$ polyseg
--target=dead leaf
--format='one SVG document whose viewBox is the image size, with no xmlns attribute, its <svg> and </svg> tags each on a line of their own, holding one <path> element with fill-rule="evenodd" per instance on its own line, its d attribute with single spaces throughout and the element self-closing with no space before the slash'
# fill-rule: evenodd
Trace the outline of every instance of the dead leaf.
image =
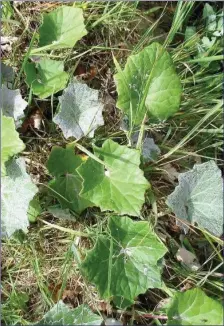
<svg viewBox="0 0 224 326">
<path fill-rule="evenodd" d="M 91 66 L 88 68 L 82 64 L 79 64 L 76 69 L 74 75 L 77 76 L 81 77 L 83 80 L 87 81 L 91 81 L 97 74 L 97 68 L 95 66 Z"/>
<path fill-rule="evenodd" d="M 34 109 L 27 117 L 24 121 L 22 125 L 21 132 L 23 133 L 27 132 L 28 129 L 30 129 L 34 128 L 40 130 L 43 118 L 43 114 L 41 110 L 39 109 Z"/>
<path fill-rule="evenodd" d="M 184 248 L 179 248 L 176 254 L 176 259 L 185 265 L 193 271 L 197 271 L 200 267 L 200 265 L 198 261 L 196 255 L 191 252 L 187 250 Z"/>
<path fill-rule="evenodd" d="M 168 163 L 164 165 L 163 164 L 162 168 L 164 171 L 164 179 L 165 179 L 170 182 L 173 183 L 177 180 L 179 173 L 174 165 L 170 163 Z"/>
<path fill-rule="evenodd" d="M 48 286 L 48 290 L 50 291 L 52 300 L 55 302 L 53 303 L 57 303 L 60 299 L 59 294 L 60 296 L 60 291 L 62 284 L 63 283 L 56 284 L 56 285 L 52 283 Z"/>
<path fill-rule="evenodd" d="M 18 40 L 18 38 L 17 37 L 5 36 L 1 36 L 1 50 L 4 55 L 4 51 L 6 53 L 8 53 L 12 51 L 12 44 Z"/>
<path fill-rule="evenodd" d="M 97 311 L 97 310 L 108 315 L 112 314 L 113 309 L 109 302 L 104 300 L 98 300 L 94 302 L 92 306 L 90 303 L 90 307 L 94 310 L 92 311 Z"/>
</svg>

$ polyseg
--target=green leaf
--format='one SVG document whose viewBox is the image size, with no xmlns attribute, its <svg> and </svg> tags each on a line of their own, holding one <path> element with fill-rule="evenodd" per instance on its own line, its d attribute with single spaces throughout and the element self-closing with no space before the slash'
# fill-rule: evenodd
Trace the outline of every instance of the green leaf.
<svg viewBox="0 0 224 326">
<path fill-rule="evenodd" d="M 87 256 L 81 265 L 81 269 L 83 273 L 90 282 L 95 284 L 102 298 L 109 298 L 114 297 L 116 303 L 121 304 L 123 300 L 123 307 L 131 304 L 138 295 L 145 292 L 149 288 L 159 288 L 162 286 L 161 275 L 161 267 L 158 261 L 163 257 L 167 250 L 149 226 L 149 223 L 144 221 L 136 222 L 125 216 L 113 216 L 109 218 L 108 229 L 108 234 L 98 236 L 97 241 L 93 249 L 88 252 Z"/>
<path fill-rule="evenodd" d="M 9 158 L 25 149 L 25 146 L 21 139 L 20 141 L 19 135 L 15 128 L 15 125 L 12 117 L 6 117 L 2 115 L 1 118 L 2 125 L 1 142 L 1 175 L 5 175 L 6 171 L 5 168 L 5 164 L 8 160 Z"/>
<path fill-rule="evenodd" d="M 132 125 L 137 125 L 141 123 L 147 113 L 148 118 L 152 118 L 163 121 L 178 111 L 180 103 L 181 91 L 181 85 L 180 80 L 176 72 L 171 58 L 168 52 L 158 43 L 153 43 L 136 55 L 131 55 L 128 59 L 126 64 L 124 70 L 119 72 L 114 76 L 117 87 L 118 96 L 117 107 L 127 114 Z"/>
<path fill-rule="evenodd" d="M 27 309 L 27 305 L 29 300 L 29 295 L 27 293 L 19 292 L 14 290 L 11 294 L 9 298 L 9 302 L 8 302 L 14 309 L 18 309 L 25 310 Z"/>
<path fill-rule="evenodd" d="M 74 80 L 74 82 L 69 84 L 69 86 L 63 91 L 63 95 L 59 98 L 61 109 L 59 113 L 52 119 L 62 130 L 65 137 L 66 138 L 73 136 L 78 140 L 84 136 L 94 137 L 94 130 L 99 126 L 104 124 L 102 113 L 103 106 L 101 102 L 99 101 L 98 96 L 99 91 L 90 88 L 86 85 L 82 83 L 78 82 Z"/>
<path fill-rule="evenodd" d="M 51 175 L 56 178 L 49 183 L 50 188 L 54 191 L 51 192 L 53 196 L 57 198 L 60 203 L 62 208 L 64 209 L 68 208 L 77 213 L 81 213 L 84 209 L 93 205 L 90 201 L 80 197 L 79 194 L 82 188 L 82 183 L 83 181 L 79 174 L 78 175 L 77 169 L 83 162 L 80 156 L 75 155 L 74 149 L 74 145 L 68 145 L 65 149 L 57 146 L 53 147 L 49 159 L 47 163 L 47 167 Z"/>
<path fill-rule="evenodd" d="M 188 26 L 186 27 L 185 36 L 185 41 L 187 41 L 194 36 L 195 36 L 196 32 L 197 34 L 196 27 L 194 26 Z"/>
<path fill-rule="evenodd" d="M 27 211 L 29 222 L 34 222 L 32 223 L 36 222 L 37 218 L 41 213 L 42 210 L 40 205 L 39 200 L 38 198 L 35 198 L 31 200 L 29 205 L 28 212 Z"/>
<path fill-rule="evenodd" d="M 144 178 L 143 171 L 139 168 L 140 162 L 140 154 L 138 150 L 127 148 L 129 147 L 120 145 L 109 139 L 104 142 L 102 148 L 94 147 L 95 155 L 99 157 L 102 162 L 102 164 L 91 158 L 90 158 L 77 169 L 84 181 L 82 190 L 80 196 L 90 201 L 100 208 L 103 211 L 110 210 L 120 214 L 127 214 L 139 217 L 141 208 L 145 200 L 144 194 L 149 185 L 148 181 Z"/>
<path fill-rule="evenodd" d="M 40 325 L 101 325 L 102 321 L 103 321 L 102 317 L 92 312 L 88 305 L 83 304 L 74 309 L 71 309 L 60 300 L 50 311 L 46 313 L 43 319 L 43 320 L 38 323 Z"/>
<path fill-rule="evenodd" d="M 48 97 L 56 93 L 61 90 L 65 87 L 68 80 L 68 74 L 64 70 L 64 66 L 63 61 L 57 61 L 45 58 L 42 58 L 39 62 L 35 63 L 26 63 L 25 67 L 26 79 L 26 83 L 32 88 L 32 92 L 40 98 L 43 99 Z"/>
<path fill-rule="evenodd" d="M 69 220 L 74 222 L 76 220 L 74 215 L 71 214 L 69 209 L 65 208 L 67 209 L 62 209 L 62 208 L 55 206 L 51 206 L 53 207 L 48 207 L 48 209 L 47 209 L 49 213 L 53 215 L 54 217 L 62 219 Z"/>
<path fill-rule="evenodd" d="M 177 292 L 173 299 L 168 311 L 168 317 L 169 317 L 167 325 L 215 325 L 223 325 L 223 308 L 221 304 L 217 301 L 207 296 L 203 291 L 198 288 L 195 288 L 181 293 Z"/>
<path fill-rule="evenodd" d="M 209 38 L 205 36 L 206 37 L 204 37 L 201 39 L 202 43 L 202 45 L 206 50 L 209 49 L 213 47 L 216 41 L 216 38 L 214 37 L 213 36 L 210 40 Z"/>
<path fill-rule="evenodd" d="M 10 2 L 6 0 L 7 1 L 2 1 L 1 8 L 2 6 L 1 11 L 1 18 L 8 20 L 13 14 L 13 8 Z"/>
<path fill-rule="evenodd" d="M 199 227 L 205 228 L 215 235 L 220 236 L 223 231 L 223 183 L 220 169 L 217 166 L 214 161 L 210 161 L 198 165 L 196 164 L 192 170 L 185 173 L 182 173 L 178 175 L 179 184 L 175 189 L 173 193 L 169 195 L 166 202 L 178 218 L 186 220 L 192 224 L 197 223 Z"/>
<path fill-rule="evenodd" d="M 213 8 L 210 4 L 206 3 L 204 6 L 203 11 L 203 18 L 206 19 L 210 17 L 210 16 L 214 16 L 215 14 L 215 12 Z"/>
<path fill-rule="evenodd" d="M 70 6 L 61 6 L 53 11 L 49 13 L 43 15 L 43 23 L 39 30 L 40 37 L 39 42 L 39 47 L 44 47 L 48 50 L 67 48 L 71 48 L 75 45 L 77 41 L 81 39 L 87 32 L 85 28 L 83 14 L 82 9 L 78 8 L 74 8 Z M 41 48 L 36 50 L 42 50 Z"/>
<path fill-rule="evenodd" d="M 218 19 L 217 24 L 217 30 L 212 34 L 215 36 L 222 36 L 224 33 L 224 25 L 223 16 L 222 16 Z"/>
<path fill-rule="evenodd" d="M 17 127 L 21 126 L 21 122 L 19 120 L 23 118 L 24 116 L 24 111 L 26 107 L 28 104 L 22 97 L 19 89 L 13 90 L 8 89 L 3 83 L 2 88 L 0 91 L 0 95 L 2 99 L 1 103 L 3 116 L 4 115 L 9 117 L 13 117 Z"/>
<path fill-rule="evenodd" d="M 2 231 L 9 237 L 17 230 L 22 230 L 26 232 L 29 225 L 27 213 L 29 206 L 30 201 L 31 201 L 38 190 L 36 186 L 32 182 L 31 177 L 27 174 L 25 162 L 23 158 L 18 159 L 9 161 L 6 165 L 7 176 L 2 177 L 2 212 L 1 210 L 2 218 Z"/>
</svg>

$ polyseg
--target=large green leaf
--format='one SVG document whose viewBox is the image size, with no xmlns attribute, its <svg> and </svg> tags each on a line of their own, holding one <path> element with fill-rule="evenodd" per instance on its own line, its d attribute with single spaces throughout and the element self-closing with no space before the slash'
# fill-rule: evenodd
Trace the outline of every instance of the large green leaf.
<svg viewBox="0 0 224 326">
<path fill-rule="evenodd" d="M 215 235 L 220 236 L 223 231 L 223 182 L 220 169 L 219 169 L 214 161 L 209 161 L 200 165 L 196 164 L 191 171 L 179 174 L 178 178 L 179 184 L 175 189 L 173 193 L 169 195 L 166 202 L 178 218 L 186 220 L 192 224 L 197 223 L 199 227 L 205 228 Z"/>
<path fill-rule="evenodd" d="M 157 120 L 165 120 L 179 110 L 181 91 L 181 84 L 178 75 L 176 74 L 172 60 L 168 52 L 158 43 L 154 43 L 144 49 L 138 55 L 131 55 L 128 59 L 123 71 L 120 71 L 114 76 L 117 87 L 118 96 L 117 107 L 126 113 L 133 125 L 137 125 L 141 123 L 146 113 L 149 118 L 153 118 Z"/>
<path fill-rule="evenodd" d="M 2 122 L 1 143 L 1 175 L 5 175 L 6 172 L 5 167 L 5 162 L 7 162 L 10 157 L 24 150 L 25 146 L 21 139 L 20 140 L 19 135 L 15 128 L 15 124 L 13 118 L 9 117 L 6 117 L 2 115 L 1 118 Z"/>
<path fill-rule="evenodd" d="M 42 320 L 37 324 L 42 325 L 96 325 L 101 325 L 101 324 L 103 320 L 100 316 L 92 312 L 88 305 L 83 304 L 74 309 L 71 309 L 60 300 L 51 310 L 47 312 Z"/>
<path fill-rule="evenodd" d="M 34 62 L 25 64 L 25 68 L 26 78 L 26 83 L 32 88 L 32 92 L 40 98 L 42 99 L 52 95 L 52 94 L 56 93 L 61 90 L 65 87 L 68 80 L 68 74 L 64 70 L 64 66 L 63 61 L 57 61 L 45 58 L 42 58 L 39 62 L 35 63 Z"/>
<path fill-rule="evenodd" d="M 99 91 L 90 88 L 86 85 L 82 83 L 78 82 L 74 80 L 63 92 L 63 95 L 59 99 L 61 107 L 60 112 L 55 116 L 53 120 L 62 130 L 65 137 L 66 138 L 73 136 L 78 140 L 84 136 L 94 137 L 94 130 L 99 126 L 104 124 L 102 113 L 103 106 L 101 102 L 99 101 L 98 96 Z"/>
<path fill-rule="evenodd" d="M 50 182 L 49 185 L 52 190 L 52 195 L 57 198 L 61 205 L 61 207 L 65 209 L 68 208 L 78 213 L 80 213 L 86 208 L 93 205 L 89 201 L 79 196 L 82 186 L 82 179 L 76 170 L 82 164 L 82 160 L 80 156 L 75 155 L 74 149 L 74 145 L 68 145 L 65 149 L 57 146 L 53 147 L 47 165 L 48 170 L 55 179 Z"/>
<path fill-rule="evenodd" d="M 143 171 L 139 168 L 140 162 L 140 154 L 138 150 L 127 148 L 129 147 L 120 145 L 109 139 L 103 143 L 102 148 L 94 147 L 94 153 L 101 159 L 102 164 L 91 158 L 90 158 L 78 168 L 78 171 L 84 180 L 82 192 L 80 193 L 81 197 L 89 200 L 96 205 L 100 207 L 102 211 L 110 210 L 120 214 L 127 214 L 139 217 L 141 208 L 145 200 L 144 194 L 149 185 L 148 181 L 144 178 Z"/>
<path fill-rule="evenodd" d="M 136 222 L 125 216 L 113 216 L 109 218 L 108 230 L 108 234 L 99 236 L 93 249 L 89 251 L 86 258 L 81 265 L 81 269 L 88 280 L 95 284 L 102 298 L 107 298 L 114 297 L 117 304 L 119 297 L 123 299 L 123 306 L 130 305 L 139 294 L 144 292 L 149 288 L 159 288 L 162 286 L 161 275 L 161 268 L 158 261 L 163 257 L 167 250 L 165 246 L 161 243 L 159 239 L 150 228 L 149 223 L 144 221 Z"/>
<path fill-rule="evenodd" d="M 25 162 L 23 158 L 18 159 L 7 162 L 6 167 L 7 176 L 2 177 L 2 209 L 1 213 L 2 219 L 2 230 L 6 235 L 10 237 L 15 231 L 21 229 L 26 232 L 29 225 L 28 217 L 27 214 L 30 202 L 38 191 L 37 187 L 33 184 L 29 175 L 27 174 Z"/>
<path fill-rule="evenodd" d="M 43 23 L 39 30 L 40 37 L 39 42 L 39 46 L 43 48 L 48 50 L 66 48 L 71 48 L 75 45 L 77 41 L 81 39 L 87 32 L 85 28 L 83 14 L 82 9 L 78 8 L 74 8 L 70 6 L 61 6 L 53 11 L 49 13 L 43 15 Z M 36 50 L 42 50 L 42 48 L 40 48 Z"/>
<path fill-rule="evenodd" d="M 215 325 L 223 325 L 223 308 L 221 304 L 217 301 L 207 296 L 203 291 L 198 288 L 195 288 L 182 293 L 178 292 L 174 297 L 170 307 L 169 306 L 168 315 L 169 319 L 167 325 Z"/>
</svg>

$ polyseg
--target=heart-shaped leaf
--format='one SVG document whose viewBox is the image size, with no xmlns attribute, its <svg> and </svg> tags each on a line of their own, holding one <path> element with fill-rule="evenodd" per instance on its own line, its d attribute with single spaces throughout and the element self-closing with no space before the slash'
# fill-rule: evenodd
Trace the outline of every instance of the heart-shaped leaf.
<svg viewBox="0 0 224 326">
<path fill-rule="evenodd" d="M 176 72 L 171 58 L 168 52 L 158 43 L 152 43 L 151 45 L 142 50 L 138 55 L 130 55 L 123 71 L 120 71 L 114 76 L 117 87 L 118 96 L 117 107 L 127 114 L 132 125 L 137 125 L 141 123 L 145 116 L 145 113 L 149 117 L 159 120 L 165 120 L 179 110 L 181 91 L 181 85 L 180 80 Z"/>
<path fill-rule="evenodd" d="M 61 107 L 60 112 L 55 116 L 53 120 L 62 130 L 66 139 L 72 136 L 79 139 L 85 136 L 94 137 L 94 130 L 99 126 L 104 124 L 102 113 L 103 106 L 98 97 L 98 91 L 90 88 L 86 85 L 80 82 L 75 81 L 69 84 L 69 86 L 63 91 L 63 95 L 59 99 Z"/>
<path fill-rule="evenodd" d="M 57 61 L 45 58 L 44 58 L 36 63 L 32 62 L 33 63 L 26 63 L 25 67 L 26 79 L 26 83 L 32 88 L 32 92 L 40 98 L 43 99 L 56 93 L 61 90 L 65 87 L 68 80 L 68 74 L 64 70 L 64 66 L 63 61 Z"/>
<path fill-rule="evenodd" d="M 43 15 L 43 23 L 40 28 L 39 31 L 40 36 L 39 41 L 39 46 L 44 48 L 37 49 L 37 51 L 43 50 L 47 49 L 47 50 L 67 48 L 71 48 L 75 45 L 77 41 L 81 39 L 87 32 L 85 28 L 83 14 L 82 9 L 78 8 L 74 8 L 70 6 L 61 6 L 55 10 Z"/>
<path fill-rule="evenodd" d="M 7 162 L 9 158 L 25 149 L 25 145 L 19 137 L 19 135 L 15 128 L 15 124 L 12 117 L 6 117 L 2 115 L 1 118 L 2 125 L 1 142 L 1 174 L 4 176 L 6 172 L 5 167 L 5 163 Z"/>
<path fill-rule="evenodd" d="M 62 208 L 64 209 L 68 208 L 77 213 L 80 213 L 86 208 L 93 205 L 90 201 L 79 196 L 79 194 L 82 188 L 82 177 L 78 174 L 77 169 L 82 163 L 81 157 L 75 154 L 74 150 L 74 146 L 68 145 L 65 149 L 57 146 L 53 147 L 47 165 L 48 170 L 55 179 L 50 182 L 49 185 L 52 190 L 52 195 L 57 198 L 60 203 Z"/>
<path fill-rule="evenodd" d="M 2 231 L 9 237 L 17 230 L 21 229 L 25 232 L 27 232 L 27 228 L 29 225 L 28 217 L 27 214 L 30 202 L 33 198 L 36 193 L 37 193 L 38 189 L 33 183 L 29 175 L 27 174 L 25 162 L 23 158 L 15 159 L 11 160 L 6 164 L 6 170 L 7 176 L 2 177 L 2 209 L 1 213 L 2 219 Z"/>
<path fill-rule="evenodd" d="M 125 216 L 112 216 L 109 220 L 107 234 L 98 236 L 97 241 L 93 249 L 88 252 L 87 256 L 81 265 L 81 269 L 86 277 L 90 282 L 95 284 L 102 298 L 108 298 L 114 297 L 116 303 L 120 301 L 123 307 L 132 304 L 134 300 L 140 293 L 144 293 L 149 288 L 159 288 L 162 286 L 161 275 L 161 268 L 159 261 L 165 254 L 167 250 L 155 234 L 150 227 L 148 222 L 144 221 L 136 222 Z"/>
<path fill-rule="evenodd" d="M 60 300 L 56 305 L 51 308 L 51 310 L 46 313 L 42 321 L 39 322 L 38 325 L 101 325 L 101 324 L 103 320 L 100 316 L 92 312 L 88 305 L 83 304 L 74 309 L 71 309 Z"/>
<path fill-rule="evenodd" d="M 127 214 L 139 217 L 141 208 L 145 200 L 144 194 L 149 185 L 148 181 L 144 178 L 143 171 L 139 168 L 140 162 L 140 154 L 138 150 L 127 148 L 129 147 L 120 145 L 109 139 L 104 142 L 102 148 L 94 147 L 94 152 L 101 159 L 102 164 L 95 160 L 90 158 L 77 169 L 84 181 L 82 190 L 80 196 L 90 201 L 97 206 L 101 208 L 102 211 L 111 210 L 121 214 Z"/>
<path fill-rule="evenodd" d="M 200 165 L 196 164 L 192 170 L 178 175 L 179 184 L 175 189 L 173 193 L 169 195 L 166 202 L 178 218 L 186 220 L 192 224 L 197 223 L 199 227 L 205 228 L 215 235 L 220 236 L 223 231 L 223 182 L 220 169 L 217 166 L 214 161 L 209 161 Z"/>
<path fill-rule="evenodd" d="M 221 303 L 209 297 L 199 288 L 195 288 L 184 292 L 178 292 L 176 293 L 168 310 L 168 317 L 169 317 L 167 325 L 203 325 L 201 326 L 210 325 L 223 325 L 223 308 Z"/>
</svg>

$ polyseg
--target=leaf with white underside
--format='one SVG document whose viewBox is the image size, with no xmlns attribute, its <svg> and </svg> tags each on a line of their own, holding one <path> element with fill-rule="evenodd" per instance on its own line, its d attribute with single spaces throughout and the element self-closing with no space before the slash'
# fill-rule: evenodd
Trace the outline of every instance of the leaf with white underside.
<svg viewBox="0 0 224 326">
<path fill-rule="evenodd" d="M 2 76 L 1 80 L 2 84 L 3 82 L 6 83 L 12 83 L 14 79 L 14 71 L 12 67 L 10 66 L 8 66 L 1 62 L 1 75 L 2 73 L 1 78 Z"/>
<path fill-rule="evenodd" d="M 74 80 L 63 92 L 63 96 L 59 97 L 60 105 L 60 111 L 53 119 L 54 122 L 60 126 L 66 139 L 72 136 L 78 139 L 82 138 L 84 136 L 93 137 L 95 129 L 100 126 L 104 124 L 102 113 L 103 105 L 98 99 L 99 91 L 90 88 L 85 84 L 78 82 Z"/>
<path fill-rule="evenodd" d="M 59 49 L 66 48 L 72 48 L 76 43 L 79 40 L 85 35 L 87 34 L 84 23 L 83 12 L 81 8 L 74 8 L 70 6 L 61 6 L 55 10 L 50 12 L 43 15 L 43 22 L 39 30 L 40 37 L 39 42 L 40 47 L 35 51 Z"/>
<path fill-rule="evenodd" d="M 157 160 L 160 153 L 161 153 L 160 149 L 155 143 L 153 138 L 147 137 L 144 134 L 143 137 L 141 149 L 141 153 L 143 157 L 144 161 L 152 161 Z M 139 132 L 137 132 L 133 134 L 131 138 L 132 144 L 133 148 L 134 147 L 137 145 L 139 134 Z"/>
<path fill-rule="evenodd" d="M 214 161 L 209 161 L 202 164 L 196 164 L 191 171 L 179 174 L 178 178 L 179 184 L 175 189 L 173 193 L 169 195 L 166 202 L 178 218 L 185 220 L 193 224 L 197 223 L 198 226 L 206 229 L 215 235 L 220 236 L 223 231 L 223 182 L 220 170 Z"/>
<path fill-rule="evenodd" d="M 3 83 L 1 91 L 0 89 L 0 95 L 2 100 L 1 103 L 3 115 L 13 118 L 17 127 L 21 126 L 21 121 L 18 121 L 24 117 L 24 111 L 26 107 L 28 104 L 22 97 L 19 89 L 13 90 L 8 89 Z"/>
<path fill-rule="evenodd" d="M 132 125 L 137 125 L 141 123 L 147 113 L 148 118 L 152 118 L 156 120 L 164 121 L 178 111 L 180 105 L 181 89 L 181 85 L 180 80 L 176 72 L 171 58 L 168 52 L 158 43 L 152 43 L 151 45 L 145 48 L 138 54 L 129 56 L 127 62 L 123 71 L 120 71 L 114 76 L 117 88 L 118 96 L 117 107 L 123 111 L 129 118 Z"/>
<path fill-rule="evenodd" d="M 144 221 L 136 222 L 125 216 L 113 216 L 109 218 L 108 227 L 108 234 L 98 236 L 97 241 L 93 249 L 88 252 L 86 257 L 81 266 L 81 270 L 88 281 L 95 284 L 102 298 L 107 299 L 114 297 L 117 303 L 122 296 L 123 303 L 123 307 L 132 304 L 138 295 L 145 292 L 149 288 L 161 288 L 162 284 L 161 277 L 161 268 L 159 261 L 165 254 L 167 250 L 157 236 L 150 227 L 148 222 Z"/>
<path fill-rule="evenodd" d="M 32 92 L 40 98 L 43 99 L 48 97 L 56 93 L 61 90 L 66 86 L 68 79 L 69 75 L 64 71 L 64 65 L 63 61 L 58 61 L 44 58 L 39 61 L 35 63 L 36 62 L 30 62 L 26 63 L 24 70 L 26 75 L 26 82 L 31 89 L 32 87 Z"/>
<path fill-rule="evenodd" d="M 5 164 L 8 160 L 9 158 L 25 149 L 25 145 L 19 137 L 19 135 L 15 128 L 15 124 L 12 117 L 6 117 L 2 115 L 1 116 L 2 129 L 1 136 L 1 175 L 5 175 L 6 171 L 5 168 Z"/>
<path fill-rule="evenodd" d="M 25 162 L 23 158 L 15 159 L 11 160 L 6 164 L 6 171 L 7 175 L 2 178 L 2 187 L 1 191 L 2 195 L 2 209 L 1 213 L 2 219 L 2 231 L 9 237 L 17 230 L 22 230 L 26 232 L 29 225 L 28 217 L 27 214 L 30 202 L 33 198 L 36 193 L 37 193 L 38 189 L 33 183 L 29 175 L 27 174 Z"/>
<path fill-rule="evenodd" d="M 37 324 L 40 325 L 101 325 L 102 321 L 103 321 L 102 317 L 92 312 L 88 305 L 84 304 L 79 305 L 77 308 L 73 309 L 69 308 L 61 299 L 57 304 L 52 307 L 50 311 L 49 311 L 45 314 L 43 319 Z"/>
<path fill-rule="evenodd" d="M 186 325 L 200 325 L 204 326 L 207 325 L 223 325 L 223 308 L 221 303 L 209 297 L 199 288 L 195 288 L 184 292 L 177 292 L 174 297 L 172 301 L 171 305 L 168 309 L 168 321 L 167 325 L 179 325 L 177 326 Z"/>
<path fill-rule="evenodd" d="M 65 149 L 57 146 L 53 147 L 49 159 L 47 163 L 47 167 L 50 173 L 54 178 L 49 184 L 50 188 L 52 189 L 51 194 L 58 199 L 61 205 L 62 209 L 70 209 L 76 213 L 80 213 L 86 208 L 93 205 L 89 201 L 79 196 L 79 194 L 82 188 L 82 183 L 83 181 L 80 175 L 78 174 L 77 169 L 82 163 L 81 157 L 75 154 L 74 145 L 68 145 Z"/>
<path fill-rule="evenodd" d="M 145 178 L 143 172 L 139 167 L 140 163 L 140 155 L 139 150 L 131 149 L 124 145 L 121 145 L 109 139 L 103 143 L 102 148 L 94 147 L 94 154 L 101 160 L 102 164 L 95 160 L 89 157 L 87 161 L 80 166 L 77 170 L 83 178 L 83 187 L 80 196 L 90 201 L 97 206 L 103 211 L 110 210 L 120 214 L 126 214 L 135 216 L 139 216 L 141 208 L 145 200 L 145 191 L 150 186 L 148 181 Z"/>
</svg>

